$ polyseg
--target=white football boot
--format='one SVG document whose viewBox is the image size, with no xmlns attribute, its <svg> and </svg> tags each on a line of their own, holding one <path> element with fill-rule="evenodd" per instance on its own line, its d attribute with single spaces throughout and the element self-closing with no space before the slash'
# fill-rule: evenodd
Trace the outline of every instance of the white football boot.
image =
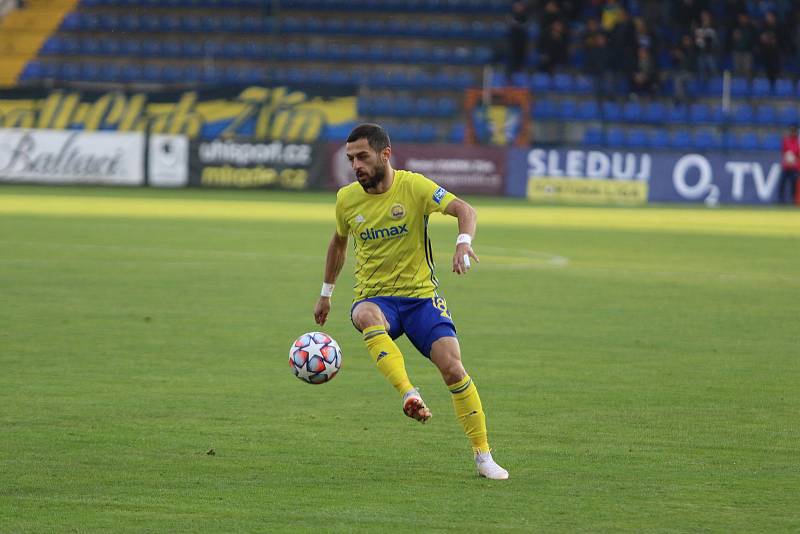
<svg viewBox="0 0 800 534">
<path fill-rule="evenodd" d="M 411 418 L 424 423 L 431 417 L 431 412 L 427 407 L 418 391 L 414 389 L 405 394 L 403 398 L 403 410 L 406 415 Z"/>
<path fill-rule="evenodd" d="M 475 462 L 479 475 L 494 480 L 504 480 L 509 478 L 509 473 L 495 462 L 492 457 L 491 452 L 478 452 L 475 456 Z"/>
</svg>

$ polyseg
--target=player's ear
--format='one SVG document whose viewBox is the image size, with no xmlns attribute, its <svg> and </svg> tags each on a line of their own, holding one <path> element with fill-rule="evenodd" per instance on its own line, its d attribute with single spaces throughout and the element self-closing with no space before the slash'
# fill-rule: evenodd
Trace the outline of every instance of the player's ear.
<svg viewBox="0 0 800 534">
<path fill-rule="evenodd" d="M 384 164 L 388 163 L 390 159 L 391 155 L 391 146 L 387 147 L 385 147 L 381 152 L 381 158 Z"/>
</svg>

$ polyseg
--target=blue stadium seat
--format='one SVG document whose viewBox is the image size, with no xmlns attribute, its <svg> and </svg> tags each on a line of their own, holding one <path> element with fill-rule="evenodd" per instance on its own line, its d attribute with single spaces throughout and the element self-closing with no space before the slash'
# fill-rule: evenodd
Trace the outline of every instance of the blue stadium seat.
<svg viewBox="0 0 800 534">
<path fill-rule="evenodd" d="M 699 130 L 693 133 L 693 142 L 694 148 L 704 151 L 718 150 L 722 148 L 722 139 L 716 132 L 709 130 Z"/>
<path fill-rule="evenodd" d="M 708 124 L 712 122 L 711 115 L 711 106 L 705 103 L 693 103 L 689 108 L 689 118 L 693 123 L 700 124 Z"/>
<path fill-rule="evenodd" d="M 585 129 L 583 137 L 583 144 L 593 146 L 599 146 L 604 144 L 604 138 L 603 133 L 601 129 L 596 127 L 593 127 Z"/>
<path fill-rule="evenodd" d="M 437 104 L 438 114 L 443 117 L 450 117 L 455 115 L 458 111 L 458 102 L 453 98 L 444 96 L 437 99 Z"/>
<path fill-rule="evenodd" d="M 800 111 L 797 104 L 791 104 L 780 108 L 778 114 L 781 125 L 785 126 L 796 125 L 800 125 Z"/>
<path fill-rule="evenodd" d="M 670 137 L 668 133 L 662 128 L 657 128 L 659 129 L 652 130 L 648 133 L 647 140 L 648 146 L 654 149 L 666 149 L 670 148 Z"/>
<path fill-rule="evenodd" d="M 647 122 L 660 124 L 666 121 L 667 114 L 666 109 L 663 103 L 658 101 L 656 101 L 649 104 L 644 110 L 644 120 Z"/>
<path fill-rule="evenodd" d="M 580 102 L 578 106 L 578 117 L 580 120 L 593 121 L 597 121 L 601 119 L 600 108 L 596 100 L 592 99 L 593 100 L 585 100 Z"/>
<path fill-rule="evenodd" d="M 642 105 L 637 101 L 633 101 L 625 104 L 622 111 L 622 117 L 625 122 L 630 123 L 636 123 L 642 121 L 644 113 Z"/>
<path fill-rule="evenodd" d="M 559 105 L 558 115 L 560 119 L 567 121 L 580 120 L 580 114 L 579 107 L 577 102 L 571 99 L 567 100 L 562 100 Z"/>
<path fill-rule="evenodd" d="M 768 79 L 760 77 L 753 79 L 751 90 L 751 95 L 755 98 L 765 98 L 771 96 L 773 92 L 772 88 Z"/>
<path fill-rule="evenodd" d="M 757 135 L 753 132 L 749 132 L 733 133 L 729 133 L 728 136 L 727 144 L 730 149 L 739 150 L 758 150 L 761 146 L 761 142 Z"/>
<path fill-rule="evenodd" d="M 756 110 L 756 121 L 759 125 L 766 126 L 771 126 L 778 123 L 778 117 L 776 108 L 772 105 L 761 102 Z"/>
<path fill-rule="evenodd" d="M 63 49 L 64 39 L 57 35 L 54 35 L 49 38 L 42 46 L 39 51 L 39 55 L 59 55 L 63 53 Z"/>
<path fill-rule="evenodd" d="M 558 115 L 559 105 L 554 101 L 546 97 L 544 98 L 538 98 L 534 101 L 534 105 L 532 107 L 532 118 L 539 120 L 548 120 L 556 118 Z"/>
<path fill-rule="evenodd" d="M 681 150 L 692 149 L 692 137 L 689 131 L 685 130 L 677 130 L 670 135 L 669 144 L 670 148 Z"/>
<path fill-rule="evenodd" d="M 28 81 L 41 80 L 45 78 L 45 70 L 42 64 L 39 61 L 33 60 L 27 63 L 24 68 L 19 77 L 19 81 Z"/>
<path fill-rule="evenodd" d="M 452 125 L 450 132 L 448 136 L 448 140 L 453 143 L 463 143 L 465 138 L 465 126 L 463 122 L 459 122 Z"/>
<path fill-rule="evenodd" d="M 774 93 L 776 97 L 783 98 L 794 98 L 797 94 L 795 84 L 792 80 L 786 79 L 778 79 L 775 88 Z"/>
<path fill-rule="evenodd" d="M 623 148 L 627 146 L 628 139 L 627 138 L 625 129 L 618 127 L 610 127 L 606 130 L 604 138 L 605 145 L 610 148 Z"/>
<path fill-rule="evenodd" d="M 606 101 L 602 103 L 601 108 L 601 114 L 604 120 L 610 122 L 620 122 L 622 119 L 622 111 L 619 104 L 615 102 Z"/>
<path fill-rule="evenodd" d="M 567 73 L 557 73 L 552 76 L 551 83 L 553 89 L 561 94 L 574 92 L 575 85 L 573 77 Z"/>
<path fill-rule="evenodd" d="M 755 123 L 755 113 L 752 106 L 747 103 L 740 103 L 733 108 L 731 115 L 733 122 L 738 125 L 749 125 Z"/>
<path fill-rule="evenodd" d="M 58 79 L 68 81 L 74 81 L 80 79 L 80 64 L 75 62 L 70 61 L 62 64 L 60 69 L 58 72 Z"/>
<path fill-rule="evenodd" d="M 574 85 L 573 90 L 578 94 L 588 95 L 592 93 L 594 89 L 593 85 L 593 81 L 589 77 L 583 76 L 577 76 L 574 80 Z"/>
<path fill-rule="evenodd" d="M 648 130 L 639 128 L 631 128 L 627 130 L 625 135 L 626 145 L 631 148 L 643 149 L 649 146 L 648 139 Z"/>
<path fill-rule="evenodd" d="M 551 80 L 549 75 L 545 73 L 538 72 L 533 74 L 530 78 L 529 83 L 530 83 L 529 88 L 535 95 L 549 92 L 551 87 Z"/>
<path fill-rule="evenodd" d="M 437 135 L 436 129 L 434 125 L 426 122 L 426 123 L 420 125 L 417 130 L 416 141 L 422 143 L 428 143 L 432 142 L 436 139 Z"/>
<path fill-rule="evenodd" d="M 667 122 L 674 124 L 679 124 L 686 123 L 689 118 L 688 109 L 684 106 L 673 106 L 667 109 Z"/>
<path fill-rule="evenodd" d="M 776 152 L 780 151 L 782 143 L 782 136 L 778 133 L 769 133 L 762 137 L 760 144 L 760 149 L 765 150 Z"/>
</svg>

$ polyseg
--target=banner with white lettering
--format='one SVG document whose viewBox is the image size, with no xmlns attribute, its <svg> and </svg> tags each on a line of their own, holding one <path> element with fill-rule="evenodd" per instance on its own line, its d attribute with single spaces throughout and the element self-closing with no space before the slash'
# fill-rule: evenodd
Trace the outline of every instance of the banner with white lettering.
<svg viewBox="0 0 800 534">
<path fill-rule="evenodd" d="M 594 150 L 534 148 L 530 150 L 510 149 L 506 191 L 507 195 L 549 202 L 620 204 L 641 204 L 647 202 L 690 202 L 759 204 L 773 202 L 777 195 L 780 167 L 777 154 L 770 152 L 725 153 L 631 152 Z"/>
<path fill-rule="evenodd" d="M 209 142 L 195 142 L 191 144 L 189 185 L 205 187 L 286 189 L 290 190 L 311 189 L 319 186 L 325 158 L 318 156 L 321 145 L 312 143 L 288 143 L 277 141 L 261 143 L 226 140 L 217 140 Z"/>
<path fill-rule="evenodd" d="M 116 132 L 87 132 L 29 129 L 0 129 L 0 182 L 26 182 L 56 184 L 140 185 L 144 184 L 144 154 L 145 138 L 143 133 L 137 132 L 120 133 Z"/>
</svg>

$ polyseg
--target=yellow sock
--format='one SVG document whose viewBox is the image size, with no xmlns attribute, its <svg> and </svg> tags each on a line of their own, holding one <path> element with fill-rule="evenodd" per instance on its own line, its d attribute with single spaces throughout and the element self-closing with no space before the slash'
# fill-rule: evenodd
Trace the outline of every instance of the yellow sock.
<svg viewBox="0 0 800 534">
<path fill-rule="evenodd" d="M 474 452 L 489 452 L 489 448 L 485 418 L 480 398 L 476 387 L 468 375 L 456 383 L 448 386 L 452 396 L 455 412 L 464 429 L 466 435 L 470 441 Z"/>
<path fill-rule="evenodd" d="M 363 330 L 363 338 L 371 355 L 375 361 L 379 370 L 399 393 L 404 394 L 414 389 L 407 375 L 402 354 L 383 326 L 370 326 Z"/>
</svg>

